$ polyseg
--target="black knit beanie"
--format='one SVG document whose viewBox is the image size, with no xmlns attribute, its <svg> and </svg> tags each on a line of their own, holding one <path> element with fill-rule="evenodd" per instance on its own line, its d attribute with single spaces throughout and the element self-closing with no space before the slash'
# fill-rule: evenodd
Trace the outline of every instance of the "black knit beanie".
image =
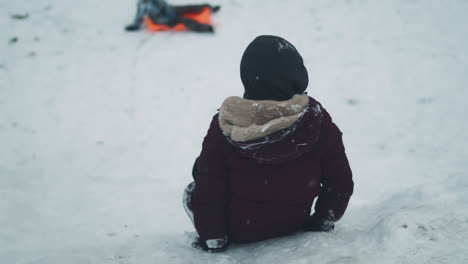
<svg viewBox="0 0 468 264">
<path fill-rule="evenodd" d="M 293 45 L 284 39 L 276 36 L 269 36 L 265 35 L 258 37 L 249 44 L 242 57 L 240 66 L 241 78 L 245 91 L 244 98 L 254 100 L 269 100 L 282 101 L 289 100 L 294 94 L 303 94 L 308 85 L 308 74 L 303 62 L 302 57 Z"/>
</svg>

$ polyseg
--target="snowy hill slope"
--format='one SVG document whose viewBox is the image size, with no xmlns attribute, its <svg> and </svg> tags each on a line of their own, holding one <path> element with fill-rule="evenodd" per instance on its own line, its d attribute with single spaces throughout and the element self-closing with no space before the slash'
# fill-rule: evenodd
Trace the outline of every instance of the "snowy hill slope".
<svg viewBox="0 0 468 264">
<path fill-rule="evenodd" d="M 134 1 L 0 0 L 0 212 L 0 262 L 24 264 L 81 263 L 356 263 L 468 263 L 466 240 L 468 236 L 468 126 L 466 101 L 468 80 L 468 2 L 461 0 L 368 1 L 364 0 L 333 1 L 277 0 L 247 1 L 238 0 L 216 1 L 224 6 L 215 19 L 217 33 L 213 35 L 170 33 L 151 35 L 144 32 L 126 33 L 122 30 L 134 14 Z M 226 253 L 213 255 L 199 252 L 189 247 L 194 229 L 181 208 L 181 192 L 190 179 L 191 167 L 211 118 L 225 96 L 243 94 L 238 70 L 240 57 L 248 43 L 259 34 L 276 34 L 290 40 L 303 55 L 311 80 L 308 92 L 324 104 L 344 133 L 345 143 L 355 177 L 356 189 L 347 213 L 332 234 L 308 233 L 247 245 L 235 245 Z M 11 19 L 12 14 L 30 14 L 25 20 Z"/>
</svg>

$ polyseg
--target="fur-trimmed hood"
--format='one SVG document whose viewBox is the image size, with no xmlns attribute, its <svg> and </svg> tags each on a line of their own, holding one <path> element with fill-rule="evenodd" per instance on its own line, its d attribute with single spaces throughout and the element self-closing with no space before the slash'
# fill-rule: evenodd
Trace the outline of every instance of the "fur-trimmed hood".
<svg viewBox="0 0 468 264">
<path fill-rule="evenodd" d="M 296 95 L 288 101 L 274 101 L 264 100 L 260 101 L 243 99 L 239 97 L 230 97 L 225 100 L 220 108 L 219 117 L 219 124 L 228 141 L 244 155 L 254 159 L 261 163 L 279 163 L 297 157 L 310 149 L 312 145 L 316 142 L 320 133 L 320 127 L 322 116 L 322 109 L 319 103 L 306 95 Z"/>
<path fill-rule="evenodd" d="M 258 139 L 269 135 L 279 130 L 289 127 L 297 121 L 307 108 L 309 99 L 306 95 L 295 95 L 291 100 L 278 102 L 266 100 L 264 101 L 249 100 L 234 96 L 226 99 L 221 106 L 219 119 L 221 128 L 225 136 L 236 142 L 243 142 Z"/>
</svg>

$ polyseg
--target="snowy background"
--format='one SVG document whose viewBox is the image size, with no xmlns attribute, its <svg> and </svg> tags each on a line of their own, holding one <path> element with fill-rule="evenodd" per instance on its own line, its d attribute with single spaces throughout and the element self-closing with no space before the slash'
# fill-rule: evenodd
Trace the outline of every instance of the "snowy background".
<svg viewBox="0 0 468 264">
<path fill-rule="evenodd" d="M 238 264 L 249 263 L 334 263 L 338 264 L 395 263 L 468 263 L 468 78 L 468 1 L 464 0 L 345 0 L 254 0 L 215 0 L 223 9 L 215 16 L 216 34 L 174 33 L 150 34 L 146 32 L 126 33 L 122 28 L 134 18 L 135 0 L 0 0 L 0 264 L 212 263 Z M 333 233 L 307 233 L 246 245 L 234 245 L 224 254 L 201 253 L 190 246 L 194 230 L 181 205 L 182 189 L 189 183 L 192 163 L 199 151 L 211 118 L 226 96 L 243 94 L 239 74 L 240 57 L 247 44 L 259 34 L 275 34 L 290 40 L 303 55 L 310 74 L 309 94 L 321 101 L 341 128 L 354 174 L 356 187 L 347 213 Z M 19 14 L 30 14 L 26 19 L 11 18 Z M 172 0 L 176 5 L 189 2 Z"/>
</svg>

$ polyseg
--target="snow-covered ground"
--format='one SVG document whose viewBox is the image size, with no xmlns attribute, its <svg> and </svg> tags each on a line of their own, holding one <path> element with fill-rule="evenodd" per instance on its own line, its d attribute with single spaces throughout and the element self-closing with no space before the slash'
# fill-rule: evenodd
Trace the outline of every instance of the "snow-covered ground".
<svg viewBox="0 0 468 264">
<path fill-rule="evenodd" d="M 468 263 L 468 70 L 468 0 L 410 0 L 347 0 L 340 1 L 318 0 L 238 0 L 212 1 L 223 5 L 221 12 L 215 16 L 217 34 L 167 33 L 152 35 L 144 32 L 126 33 L 123 28 L 134 16 L 135 0 L 94 0 L 0 0 L 0 264 L 205 263 L 337 263 L 348 264 L 385 263 Z M 290 40 L 302 53 L 310 74 L 309 94 L 317 98 L 331 113 L 342 131 L 357 185 L 348 211 L 333 233 L 307 233 L 246 245 L 235 245 L 223 254 L 205 254 L 190 247 L 194 230 L 181 205 L 182 190 L 189 181 L 192 163 L 200 150 L 202 140 L 211 118 L 226 96 L 243 94 L 239 74 L 240 57 L 247 44 L 259 34 L 276 34 Z M 12 19 L 12 14 L 30 14 L 25 20 Z"/>
</svg>

